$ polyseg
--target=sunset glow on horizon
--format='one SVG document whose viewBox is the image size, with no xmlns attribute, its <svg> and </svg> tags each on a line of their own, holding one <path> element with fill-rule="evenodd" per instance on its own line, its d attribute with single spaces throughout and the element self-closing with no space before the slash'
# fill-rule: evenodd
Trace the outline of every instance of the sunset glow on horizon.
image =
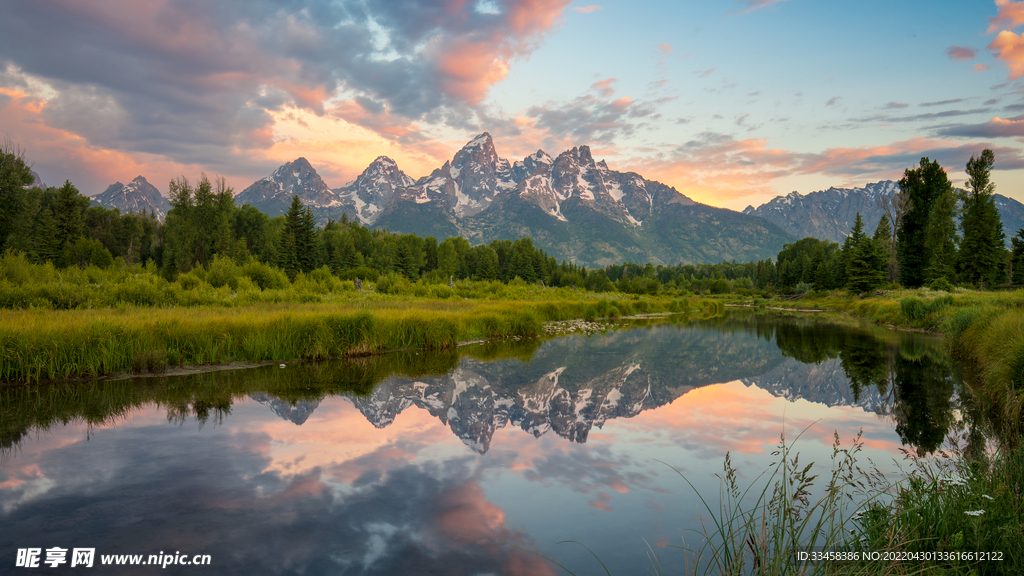
<svg viewBox="0 0 1024 576">
<path fill-rule="evenodd" d="M 804 0 L 732 0 L 723 3 L 538 0 L 423 0 L 401 3 L 322 0 L 286 5 L 265 0 L 210 3 L 169 0 L 82 2 L 12 2 L 0 23 L 0 138 L 21 150 L 46 185 L 59 185 L 67 178 L 88 196 L 142 174 L 166 195 L 169 179 L 222 174 L 237 193 L 295 158 L 306 157 L 332 189 L 351 181 L 377 156 L 389 156 L 413 179 L 428 175 L 479 133 L 490 132 L 499 155 L 513 162 L 542 149 L 551 155 L 585 144 L 613 170 L 632 171 L 667 184 L 701 203 L 740 210 L 794 190 L 804 194 L 830 187 L 855 187 L 900 176 L 924 155 L 941 162 L 957 185 L 964 185 L 966 160 L 988 147 L 996 152 L 993 180 L 999 193 L 1024 202 L 1024 1 L 815 3 Z"/>
</svg>

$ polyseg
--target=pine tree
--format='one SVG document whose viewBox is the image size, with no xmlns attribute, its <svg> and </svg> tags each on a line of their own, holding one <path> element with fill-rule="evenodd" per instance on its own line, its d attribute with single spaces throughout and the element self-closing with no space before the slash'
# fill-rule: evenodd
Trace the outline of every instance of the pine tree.
<svg viewBox="0 0 1024 576">
<path fill-rule="evenodd" d="M 63 186 L 57 190 L 57 197 L 54 209 L 54 217 L 56 221 L 57 235 L 57 245 L 61 250 L 69 244 L 74 243 L 82 234 L 84 227 L 83 211 L 88 205 L 88 200 L 81 196 L 78 190 L 67 179 Z"/>
<path fill-rule="evenodd" d="M 308 273 L 317 268 L 320 263 L 320 247 L 317 239 L 316 222 L 310 208 L 306 207 L 302 212 L 299 222 L 299 226 L 295 233 L 296 241 L 296 247 L 298 251 L 297 257 L 301 271 Z"/>
<path fill-rule="evenodd" d="M 881 247 L 871 238 L 867 237 L 863 231 L 863 221 L 858 211 L 850 236 L 844 244 L 844 256 L 846 263 L 847 287 L 855 293 L 866 292 L 877 288 L 885 283 L 885 257 Z"/>
<path fill-rule="evenodd" d="M 1011 283 L 1015 285 L 1024 285 L 1024 228 L 1020 228 L 1016 236 L 1011 239 L 1012 248 L 1011 261 L 1012 274 Z"/>
<path fill-rule="evenodd" d="M 956 200 L 954 195 L 950 190 L 937 197 L 933 205 L 926 233 L 926 245 L 928 249 L 929 257 L 925 280 L 930 283 L 944 279 L 951 284 L 955 279 L 955 263 L 957 259 L 956 230 L 955 218 L 956 206 Z"/>
<path fill-rule="evenodd" d="M 926 234 L 933 203 L 941 194 L 954 190 L 947 175 L 939 163 L 922 157 L 919 168 L 907 169 L 904 176 L 899 182 L 901 193 L 908 195 L 910 207 L 900 221 L 897 233 L 897 255 L 899 267 L 900 281 L 907 287 L 917 287 L 923 285 L 926 279 L 930 255 L 926 241 Z"/>
<path fill-rule="evenodd" d="M 282 231 L 281 248 L 279 255 L 279 265 L 293 281 L 299 272 L 303 270 L 303 260 L 300 256 L 300 252 L 303 248 L 302 229 L 302 221 L 304 213 L 303 205 L 299 196 L 295 194 L 285 218 L 285 225 Z"/>
<path fill-rule="evenodd" d="M 979 286 L 986 285 L 990 286 L 1002 283 L 1005 279 L 1004 264 L 1004 244 L 1005 236 L 1003 232 L 1001 218 L 995 204 L 994 194 L 995 186 L 990 180 L 990 172 L 994 162 L 994 153 L 986 148 L 977 159 L 973 155 L 967 164 L 966 171 L 969 177 L 967 184 L 968 189 L 963 198 L 963 217 L 961 223 L 963 234 L 962 251 L 958 266 L 962 280 Z"/>
<path fill-rule="evenodd" d="M 897 266 L 896 259 L 895 246 L 889 215 L 882 215 L 874 233 L 873 239 L 876 243 L 884 252 L 886 265 L 886 278 L 889 283 L 895 283 L 897 280 Z"/>
</svg>

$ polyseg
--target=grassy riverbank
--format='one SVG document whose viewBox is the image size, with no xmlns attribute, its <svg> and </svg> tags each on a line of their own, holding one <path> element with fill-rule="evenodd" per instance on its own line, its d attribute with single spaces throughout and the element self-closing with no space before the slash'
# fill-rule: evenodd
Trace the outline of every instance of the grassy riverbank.
<svg viewBox="0 0 1024 576">
<path fill-rule="evenodd" d="M 1000 292 L 944 292 L 923 289 L 891 291 L 862 299 L 842 291 L 807 295 L 797 300 L 777 299 L 733 302 L 764 308 L 813 309 L 848 314 L 886 327 L 943 334 L 950 353 L 957 358 L 964 387 L 965 410 L 971 408 L 977 427 L 970 432 L 974 434 L 987 430 L 999 444 L 993 449 L 953 447 L 925 459 L 910 453 L 909 478 L 889 485 L 865 470 L 846 478 L 870 487 L 872 503 L 847 518 L 850 538 L 839 539 L 832 529 L 823 540 L 849 541 L 846 549 L 858 552 L 881 552 L 881 560 L 820 563 L 806 567 L 809 574 L 1017 574 L 1024 570 L 1024 444 L 1021 440 L 1024 399 L 1024 291 Z M 767 534 L 785 527 L 790 516 L 782 512 L 766 518 L 755 511 L 740 512 L 738 508 L 727 511 L 746 519 L 741 528 Z M 769 499 L 768 508 L 799 516 L 808 513 L 783 492 Z M 768 558 L 754 559 L 755 551 L 766 549 L 755 537 L 752 547 L 734 546 L 735 556 L 746 569 Z M 819 514 L 836 514 L 828 498 L 817 503 Z M 774 557 L 774 568 L 763 573 L 788 574 L 785 563 Z M 998 552 L 999 561 L 986 553 Z"/>
<path fill-rule="evenodd" d="M 554 293 L 543 300 L 543 288 L 536 288 L 532 299 L 504 301 L 484 300 L 401 298 L 362 293 L 362 297 L 331 303 L 289 303 L 231 307 L 210 306 L 165 308 L 125 306 L 116 308 L 77 310 L 0 310 L 0 381 L 9 383 L 96 377 L 123 372 L 157 371 L 172 366 L 243 361 L 256 362 L 330 358 L 362 355 L 403 348 L 448 349 L 461 342 L 540 334 L 544 322 L 573 319 L 685 310 L 704 306 L 700 301 L 643 299 L 589 299 L 582 294 L 572 301 Z"/>
</svg>

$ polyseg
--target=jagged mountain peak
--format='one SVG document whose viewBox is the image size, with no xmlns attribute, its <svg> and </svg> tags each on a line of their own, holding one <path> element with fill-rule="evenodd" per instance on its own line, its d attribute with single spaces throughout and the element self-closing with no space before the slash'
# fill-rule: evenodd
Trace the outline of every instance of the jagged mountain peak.
<svg viewBox="0 0 1024 576">
<path fill-rule="evenodd" d="M 310 208 L 319 222 L 323 223 L 330 218 L 339 218 L 344 209 L 338 194 L 329 188 L 306 158 L 299 157 L 278 167 L 273 173 L 255 182 L 237 195 L 235 199 L 237 205 L 250 204 L 272 217 L 287 213 L 294 196 L 298 196 L 306 207 Z"/>
<path fill-rule="evenodd" d="M 159 190 L 147 181 L 143 176 L 139 175 L 132 180 L 126 185 L 118 181 L 111 185 L 102 193 L 91 199 L 94 204 L 110 209 L 115 208 L 122 212 L 147 213 L 151 212 L 162 222 L 170 208 L 169 200 L 161 194 Z"/>
</svg>

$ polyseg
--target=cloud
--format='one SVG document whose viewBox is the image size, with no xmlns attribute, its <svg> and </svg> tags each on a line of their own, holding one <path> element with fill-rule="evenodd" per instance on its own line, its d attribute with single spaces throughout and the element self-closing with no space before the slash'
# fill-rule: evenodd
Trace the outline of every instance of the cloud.
<svg viewBox="0 0 1024 576">
<path fill-rule="evenodd" d="M 631 136 L 648 122 L 660 118 L 659 108 L 673 98 L 640 101 L 626 96 L 611 101 L 587 94 L 567 103 L 549 102 L 543 105 L 532 106 L 523 113 L 524 117 L 533 121 L 532 128 L 547 134 L 545 147 L 557 149 L 580 144 L 609 144 L 621 138 Z M 606 98 L 611 96 L 610 86 L 598 86 L 600 82 L 595 84 Z"/>
<path fill-rule="evenodd" d="M 1004 119 L 996 116 L 987 122 L 979 124 L 950 126 L 937 130 L 938 135 L 977 138 L 1020 137 L 1024 137 L 1024 117 L 1019 116 L 1014 118 Z"/>
<path fill-rule="evenodd" d="M 986 64 L 978 63 L 979 64 L 975 64 L 973 68 L 976 73 L 979 73 L 987 70 L 990 69 L 990 66 Z"/>
<path fill-rule="evenodd" d="M 744 7 L 739 13 L 746 13 L 775 5 L 786 0 L 740 0 L 740 2 Z"/>
<path fill-rule="evenodd" d="M 825 105 L 826 107 L 833 106 L 839 103 L 839 102 L 842 98 L 838 96 L 830 98 Z"/>
<path fill-rule="evenodd" d="M 939 101 L 927 102 L 919 104 L 919 106 L 924 107 L 928 107 L 941 106 L 958 103 L 965 101 L 965 99 L 961 98 L 957 98 L 955 99 L 951 99 Z"/>
<path fill-rule="evenodd" d="M 602 10 L 604 7 L 597 5 L 590 5 L 582 7 L 574 7 L 571 9 L 579 13 L 591 13 Z"/>
<path fill-rule="evenodd" d="M 504 510 L 489 499 L 463 462 L 447 459 L 441 467 L 394 464 L 385 473 L 362 478 L 339 491 L 318 467 L 292 474 L 266 469 L 266 450 L 272 448 L 270 438 L 247 430 L 229 435 L 202 435 L 207 450 L 187 460 L 180 457 L 181 434 L 166 435 L 166 423 L 159 417 L 150 425 L 125 429 L 104 438 L 110 450 L 88 452 L 71 447 L 52 449 L 39 458 L 39 470 L 53 487 L 21 503 L 14 515 L 4 514 L 5 526 L 18 525 L 18 539 L 73 541 L 85 533 L 98 551 L 134 550 L 146 554 L 162 549 L 192 554 L 212 554 L 218 574 L 357 573 L 370 575 L 432 573 L 489 574 L 554 576 L 551 565 L 523 549 L 536 549 L 538 545 L 522 532 L 510 526 Z M 158 499 L 139 486 L 161 486 Z M 47 522 L 22 522 L 24 518 L 47 518 Z M 123 511 L 130 507 L 136 515 L 125 519 Z M 182 480 L 168 484 L 159 479 L 170 477 Z M 0 539 L 5 546 L 13 542 L 4 534 Z M 17 479 L 34 480 L 29 473 Z M 154 521 L 134 522 L 143 516 Z"/>
<path fill-rule="evenodd" d="M 180 164 L 200 164 L 216 172 L 233 173 L 249 171 L 252 157 L 275 146 L 274 119 L 283 109 L 298 108 L 319 116 L 328 112 L 335 97 L 359 103 L 365 114 L 403 118 L 405 124 L 422 121 L 461 126 L 485 98 L 491 86 L 505 78 L 514 60 L 528 56 L 557 24 L 570 1 L 504 0 L 493 3 L 495 10 L 480 11 L 475 3 L 453 0 L 432 0 L 416 3 L 366 3 L 359 0 L 319 1 L 287 5 L 271 0 L 230 0 L 219 3 L 176 3 L 165 0 L 88 3 L 59 0 L 48 4 L 20 3 L 7 8 L 0 22 L 0 69 L 15 70 L 19 79 L 0 73 L 0 86 L 22 90 L 27 82 L 46 86 L 40 121 L 79 136 L 90 145 L 122 153 L 155 155 Z"/>
<path fill-rule="evenodd" d="M 884 115 L 856 118 L 852 121 L 866 123 L 883 122 L 887 123 L 898 122 L 905 122 L 922 121 L 959 116 L 976 114 L 986 112 L 986 108 L 977 108 L 979 109 L 957 110 L 948 110 L 940 112 L 928 113 L 903 116 Z"/>
<path fill-rule="evenodd" d="M 606 98 L 612 96 L 616 90 L 611 86 L 618 80 L 615 78 L 605 78 L 607 79 L 600 80 L 591 85 L 590 90 L 597 92 L 601 96 Z"/>
<path fill-rule="evenodd" d="M 963 47 L 952 45 L 944 51 L 950 60 L 971 60 L 975 58 L 977 50 L 967 47 Z"/>
<path fill-rule="evenodd" d="M 900 103 L 892 101 L 886 104 L 883 108 L 890 109 L 902 109 L 908 107 L 908 103 Z"/>
<path fill-rule="evenodd" d="M 1010 71 L 1009 78 L 1012 80 L 1019 78 L 1024 74 L 1024 37 L 1007 30 L 1002 30 L 992 41 L 987 48 L 994 53 L 997 58 L 1004 61 Z"/>
<path fill-rule="evenodd" d="M 701 71 L 696 71 L 694 72 L 698 77 L 703 78 L 708 76 L 715 72 L 717 68 L 712 68 Z"/>
<path fill-rule="evenodd" d="M 671 54 L 673 50 L 672 44 L 667 43 L 663 43 L 656 46 L 660 54 L 666 56 Z"/>
<path fill-rule="evenodd" d="M 1000 29 L 1013 28 L 1024 24 L 1024 2 L 1015 2 L 1011 0 L 994 0 L 997 7 L 997 15 L 989 19 L 990 26 L 986 32 L 990 34 Z"/>
<path fill-rule="evenodd" d="M 769 147 L 767 139 L 757 138 L 737 139 L 728 134 L 705 132 L 655 158 L 622 159 L 626 168 L 673 186 L 686 195 L 699 201 L 721 206 L 751 203 L 749 199 L 774 197 L 778 194 L 773 187 L 774 181 L 801 176 L 823 176 L 831 180 L 839 179 L 860 182 L 899 178 L 906 167 L 916 165 L 923 155 L 939 160 L 942 165 L 956 168 L 964 165 L 972 154 L 977 154 L 987 147 L 996 151 L 1001 170 L 1024 166 L 1024 157 L 1018 149 L 1000 146 L 998 150 L 990 144 L 982 142 L 963 144 L 949 140 L 917 138 L 879 146 L 847 147 L 830 148 L 819 152 L 797 152 Z"/>
</svg>

